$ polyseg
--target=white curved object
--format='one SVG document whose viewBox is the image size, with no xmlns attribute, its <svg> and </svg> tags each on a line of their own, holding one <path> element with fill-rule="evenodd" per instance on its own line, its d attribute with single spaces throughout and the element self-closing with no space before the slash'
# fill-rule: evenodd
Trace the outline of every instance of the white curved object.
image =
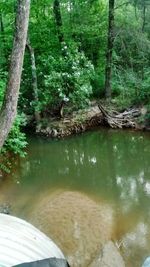
<svg viewBox="0 0 150 267">
<path fill-rule="evenodd" d="M 144 267 L 150 267 L 150 257 L 147 257 L 149 258 L 145 258 L 147 259 L 145 260 L 143 265 L 141 266 Z"/>
<path fill-rule="evenodd" d="M 0 266 L 7 267 L 14 266 L 23 263 L 33 262 L 39 260 L 51 258 L 65 259 L 63 254 L 59 248 L 55 244 L 55 243 L 44 234 L 33 226 L 25 221 L 9 215 L 0 214 Z"/>
</svg>

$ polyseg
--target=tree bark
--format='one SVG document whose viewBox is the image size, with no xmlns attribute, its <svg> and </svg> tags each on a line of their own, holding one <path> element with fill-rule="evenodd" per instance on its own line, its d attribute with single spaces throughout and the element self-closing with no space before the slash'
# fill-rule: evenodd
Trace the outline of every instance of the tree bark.
<svg viewBox="0 0 150 267">
<path fill-rule="evenodd" d="M 3 54 L 5 59 L 7 58 L 5 48 L 6 44 L 5 37 L 5 32 L 4 28 L 3 17 L 2 13 L 0 13 L 0 27 L 2 43 Z"/>
<path fill-rule="evenodd" d="M 63 48 L 64 44 L 63 43 L 65 40 L 64 39 L 63 26 L 61 13 L 60 4 L 60 0 L 54 0 L 53 6 L 53 10 L 55 19 L 56 27 L 57 31 L 58 39 L 60 46 L 62 56 L 65 57 L 67 56 L 66 50 L 64 49 Z M 63 116 L 63 113 L 65 101 L 62 100 L 59 107 L 59 112 L 58 110 L 60 118 L 64 117 Z"/>
<path fill-rule="evenodd" d="M 1 149 L 7 137 L 16 116 L 17 110 L 17 106 L 19 93 L 21 77 L 23 63 L 25 47 L 26 43 L 27 34 L 29 18 L 30 4 L 30 0 L 18 0 L 18 3 L 16 17 L 16 24 L 14 40 L 11 58 L 10 68 L 9 73 L 7 86 L 3 104 L 0 113 L 0 149 Z"/>
<path fill-rule="evenodd" d="M 111 98 L 111 85 L 112 67 L 112 57 L 114 42 L 114 16 L 115 4 L 115 0 L 109 0 L 109 15 L 108 32 L 108 38 L 107 45 L 106 60 L 105 77 L 105 97 L 107 98 Z"/>
<path fill-rule="evenodd" d="M 58 0 L 54 0 L 53 9 L 54 14 L 55 18 L 56 25 L 58 37 L 60 45 L 61 45 L 64 40 L 64 36 L 62 30 L 62 20 L 60 8 L 60 1 Z"/>
<path fill-rule="evenodd" d="M 0 15 L 0 25 L 1 33 L 4 34 L 4 30 L 3 17 L 1 12 Z"/>
<path fill-rule="evenodd" d="M 143 0 L 143 18 L 142 31 L 143 33 L 145 31 L 146 19 L 146 5 L 145 0 Z"/>
<path fill-rule="evenodd" d="M 34 49 L 31 45 L 29 38 L 27 40 L 26 47 L 27 47 L 30 54 L 31 63 L 32 75 L 32 84 L 34 97 L 35 105 L 35 113 L 34 111 L 36 123 L 38 123 L 39 122 L 41 118 L 40 119 L 40 114 L 38 110 L 36 108 L 38 104 L 39 100 L 38 95 L 38 89 L 37 76 L 36 65 L 35 58 Z"/>
</svg>

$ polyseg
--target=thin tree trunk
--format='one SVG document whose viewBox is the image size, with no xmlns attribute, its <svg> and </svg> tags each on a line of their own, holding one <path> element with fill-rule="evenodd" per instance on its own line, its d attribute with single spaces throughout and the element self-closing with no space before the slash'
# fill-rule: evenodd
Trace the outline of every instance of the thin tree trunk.
<svg viewBox="0 0 150 267">
<path fill-rule="evenodd" d="M 56 25 L 58 37 L 60 45 L 61 45 L 64 40 L 64 37 L 62 29 L 62 20 L 60 8 L 60 1 L 58 0 L 54 0 L 53 6 L 53 10 L 55 18 Z"/>
<path fill-rule="evenodd" d="M 0 15 L 0 25 L 1 33 L 4 34 L 4 30 L 3 17 L 1 12 Z"/>
<path fill-rule="evenodd" d="M 67 54 L 65 49 L 63 49 L 64 35 L 63 30 L 63 26 L 61 13 L 60 4 L 60 0 L 54 0 L 53 7 L 53 9 L 55 20 L 57 32 L 59 42 L 62 55 L 64 58 Z M 64 107 L 65 102 L 62 100 L 59 107 L 59 115 L 61 119 L 63 117 L 63 113 Z"/>
<path fill-rule="evenodd" d="M 142 29 L 143 34 L 145 32 L 146 20 L 146 5 L 145 0 L 143 0 L 143 16 L 142 20 L 143 18 Z M 141 68 L 141 78 L 143 82 L 144 80 L 144 61 Z"/>
<path fill-rule="evenodd" d="M 107 45 L 106 60 L 105 78 L 105 94 L 106 98 L 111 98 L 111 85 L 112 67 L 112 57 L 114 42 L 114 14 L 115 0 L 109 0 L 109 17 L 108 34 L 108 41 Z"/>
<path fill-rule="evenodd" d="M 30 0 L 18 0 L 18 3 L 16 17 L 16 26 L 13 46 L 11 58 L 10 68 L 9 73 L 7 86 L 3 104 L 0 113 L 0 149 L 1 149 L 9 133 L 17 113 L 17 107 L 20 85 L 21 77 L 24 55 L 24 54 L 26 43 L 27 34 L 29 18 L 30 4 Z"/>
<path fill-rule="evenodd" d="M 0 13 L 0 27 L 1 35 L 2 39 L 1 37 L 2 41 L 3 54 L 6 60 L 6 52 L 5 47 L 6 43 L 5 38 L 5 32 L 4 28 L 3 17 L 2 13 Z"/>
<path fill-rule="evenodd" d="M 145 0 L 143 2 L 143 18 L 142 31 L 143 33 L 145 31 L 146 19 L 146 7 Z"/>
<path fill-rule="evenodd" d="M 40 119 L 40 114 L 38 110 L 36 108 L 38 104 L 39 100 L 38 95 L 38 91 L 37 74 L 36 67 L 35 56 L 33 47 L 31 45 L 29 38 L 27 40 L 26 47 L 27 47 L 30 54 L 31 63 L 32 75 L 32 84 L 34 97 L 35 105 L 35 113 L 34 111 L 36 123 L 38 123 L 39 122 L 41 118 Z"/>
</svg>

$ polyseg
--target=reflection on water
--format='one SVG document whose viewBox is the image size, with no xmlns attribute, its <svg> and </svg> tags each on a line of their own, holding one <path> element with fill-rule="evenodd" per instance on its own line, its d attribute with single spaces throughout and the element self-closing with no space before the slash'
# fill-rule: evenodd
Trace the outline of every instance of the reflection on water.
<svg viewBox="0 0 150 267">
<path fill-rule="evenodd" d="M 102 200 L 112 205 L 116 214 L 116 227 L 112 238 L 117 239 L 127 260 L 129 266 L 135 267 L 140 265 L 144 257 L 150 253 L 150 209 L 149 205 L 150 201 L 150 135 L 147 133 L 140 133 L 132 132 L 107 130 L 103 129 L 95 132 L 86 133 L 80 136 L 70 138 L 56 141 L 33 138 L 29 138 L 28 156 L 20 161 L 11 176 L 7 181 L 1 181 L 0 186 L 1 195 L 0 200 L 12 203 L 12 209 L 15 214 L 25 217 L 28 209 L 29 204 L 32 208 L 32 203 L 35 197 L 42 192 L 42 193 L 48 189 L 52 192 L 59 189 L 67 190 L 71 190 L 83 192 L 98 202 Z"/>
</svg>

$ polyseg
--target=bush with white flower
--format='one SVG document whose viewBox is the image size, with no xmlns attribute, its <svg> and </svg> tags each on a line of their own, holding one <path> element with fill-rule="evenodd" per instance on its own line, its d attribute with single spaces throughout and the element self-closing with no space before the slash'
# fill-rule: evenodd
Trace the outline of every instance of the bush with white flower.
<svg viewBox="0 0 150 267">
<path fill-rule="evenodd" d="M 41 103 L 44 107 L 47 105 L 57 105 L 62 102 L 68 102 L 76 108 L 82 108 L 88 105 L 90 96 L 91 96 L 92 92 L 91 80 L 94 75 L 94 68 L 92 64 L 86 57 L 83 52 L 79 52 L 77 48 L 67 47 L 68 46 L 64 43 L 62 50 L 62 54 L 56 57 L 52 56 L 47 57 L 47 58 L 41 61 L 44 66 L 45 72 L 41 77 L 44 81 L 44 89 L 41 93 Z"/>
</svg>

